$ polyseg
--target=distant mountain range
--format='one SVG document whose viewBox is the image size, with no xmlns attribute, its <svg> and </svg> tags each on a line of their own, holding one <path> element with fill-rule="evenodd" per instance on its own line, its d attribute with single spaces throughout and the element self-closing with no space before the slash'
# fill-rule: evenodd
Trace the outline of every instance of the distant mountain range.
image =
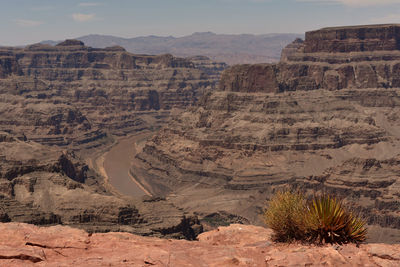
<svg viewBox="0 0 400 267">
<path fill-rule="evenodd" d="M 266 34 L 262 35 L 242 34 L 238 35 L 218 34 L 210 32 L 203 32 L 181 37 L 174 37 L 170 36 L 166 37 L 152 36 L 129 38 L 122 38 L 113 36 L 101 35 L 87 35 L 75 39 L 83 41 L 86 45 L 98 48 L 101 48 L 118 45 L 124 47 L 127 51 L 138 54 L 162 54 L 169 53 L 181 57 L 189 57 L 199 55 L 206 56 L 215 61 L 224 62 L 231 65 L 236 64 L 251 63 L 274 62 L 279 61 L 280 55 L 282 48 L 297 38 L 304 38 L 303 34 Z M 44 43 L 53 45 L 59 42 L 53 41 L 45 41 L 41 43 Z"/>
</svg>

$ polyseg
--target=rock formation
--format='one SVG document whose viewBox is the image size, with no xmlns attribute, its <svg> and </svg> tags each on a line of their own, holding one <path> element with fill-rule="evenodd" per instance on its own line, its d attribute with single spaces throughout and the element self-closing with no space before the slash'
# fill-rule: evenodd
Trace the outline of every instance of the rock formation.
<svg viewBox="0 0 400 267">
<path fill-rule="evenodd" d="M 101 179 L 78 157 L 72 152 L 61 151 L 58 147 L 50 147 L 31 142 L 17 140 L 8 134 L 0 132 L 0 191 L 0 220 L 4 222 L 13 221 L 31 223 L 42 225 L 53 224 L 62 224 L 82 228 L 92 232 L 124 231 L 147 235 L 193 239 L 202 229 L 195 217 L 191 217 L 184 214 L 169 203 L 161 199 L 142 202 L 141 201 L 113 195 L 101 184 Z"/>
<path fill-rule="evenodd" d="M 381 51 L 392 51 L 400 49 L 400 25 L 386 24 L 388 25 L 371 25 L 365 26 L 341 27 L 325 28 L 320 30 L 308 32 L 306 34 L 306 43 L 304 49 L 304 53 L 333 52 L 348 52 Z"/>
<path fill-rule="evenodd" d="M 159 239 L 132 235 L 125 233 L 89 234 L 81 230 L 60 226 L 42 228 L 30 225 L 13 223 L 11 224 L 0 224 L 0 265 L 5 266 L 97 266 L 101 265 L 114 266 L 323 266 L 398 266 L 400 262 L 400 245 L 374 244 L 369 244 L 357 246 L 352 244 L 341 246 L 334 245 L 312 246 L 297 244 L 275 244 L 270 241 L 271 230 L 255 226 L 233 225 L 202 234 L 198 238 L 198 242 Z"/>
<path fill-rule="evenodd" d="M 0 220 L 44 224 L 60 223 L 83 228 L 89 231 L 127 231 L 139 234 L 193 239 L 202 229 L 197 220 L 162 199 L 147 201 L 135 200 L 113 194 L 99 175 L 89 168 L 84 158 L 88 153 L 101 151 L 113 141 L 112 136 L 130 134 L 147 129 L 154 130 L 167 122 L 172 111 L 176 113 L 185 108 L 194 105 L 205 89 L 215 88 L 218 74 L 226 65 L 214 63 L 205 58 L 199 58 L 194 62 L 169 55 L 152 56 L 144 55 L 134 55 L 117 46 L 101 49 L 88 48 L 79 40 L 67 40 L 55 46 L 37 44 L 22 48 L 0 48 Z"/>
<path fill-rule="evenodd" d="M 362 214 L 382 235 L 378 237 L 374 231 L 370 232 L 373 239 L 389 242 L 400 242 L 400 184 L 398 162 L 400 158 L 400 120 L 398 114 L 400 110 L 399 82 L 400 72 L 400 48 L 397 44 L 400 25 L 375 25 L 323 29 L 307 33 L 305 41 L 297 40 L 283 51 L 281 63 L 275 64 L 237 65 L 223 72 L 218 90 L 204 94 L 197 107 L 191 108 L 175 119 L 148 142 L 142 153 L 137 156 L 132 171 L 153 193 L 165 195 L 178 206 L 206 217 L 211 213 L 221 214 L 225 212 L 244 222 L 260 223 L 259 215 L 273 192 L 288 185 L 301 188 L 310 194 L 324 190 L 345 198 L 345 203 Z"/>
<path fill-rule="evenodd" d="M 191 35 L 181 37 L 165 36 L 144 36 L 132 38 L 122 38 L 113 36 L 97 35 L 89 35 L 76 38 L 90 46 L 98 48 L 103 48 L 117 44 L 124 47 L 127 51 L 137 54 L 148 54 L 155 55 L 168 53 L 178 57 L 191 57 L 200 55 L 210 57 L 213 61 L 224 62 L 231 65 L 249 63 L 278 62 L 281 50 L 295 38 L 305 36 L 302 34 L 275 34 L 277 33 L 259 35 L 247 34 L 217 34 L 210 32 L 198 32 Z M 45 41 L 42 43 L 53 44 L 57 44 L 53 41 Z"/>
<path fill-rule="evenodd" d="M 3 115 L 0 124 L 0 130 L 18 134 L 24 133 L 28 139 L 44 144 L 89 148 L 101 145 L 107 132 L 119 135 L 156 127 L 163 124 L 168 119 L 170 110 L 176 108 L 181 109 L 193 105 L 204 90 L 213 88 L 224 65 L 214 66 L 211 61 L 202 68 L 207 74 L 194 66 L 197 65 L 189 60 L 175 58 L 170 55 L 151 56 L 130 54 L 120 47 L 113 47 L 102 49 L 87 47 L 79 40 L 67 40 L 55 46 L 36 44 L 23 49 L 13 48 L 0 48 L 0 111 Z"/>
</svg>

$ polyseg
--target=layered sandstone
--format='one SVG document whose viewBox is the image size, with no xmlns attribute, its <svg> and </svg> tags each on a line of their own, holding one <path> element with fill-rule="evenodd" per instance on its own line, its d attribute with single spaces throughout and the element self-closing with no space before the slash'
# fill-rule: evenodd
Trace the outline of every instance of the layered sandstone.
<svg viewBox="0 0 400 267">
<path fill-rule="evenodd" d="M 271 242 L 271 230 L 253 226 L 233 225 L 199 235 L 198 242 L 170 240 L 142 237 L 124 233 L 88 234 L 83 231 L 66 227 L 58 226 L 47 228 L 40 228 L 29 224 L 0 224 L 0 262 L 2 266 L 106 266 L 224 266 L 340 266 L 398 266 L 400 262 L 400 245 L 368 244 L 358 246 L 354 245 L 334 246 L 330 245 L 316 246 L 311 246 L 296 244 L 275 244 Z"/>
<path fill-rule="evenodd" d="M 221 90 L 234 91 L 246 91 L 275 92 L 324 89 L 335 90 L 349 88 L 361 89 L 366 88 L 399 88 L 400 48 L 400 25 L 374 25 L 372 26 L 360 26 L 336 28 L 328 28 L 306 33 L 305 41 L 298 39 L 283 50 L 280 64 L 252 65 L 238 65 L 228 70 L 221 78 Z"/>
<path fill-rule="evenodd" d="M 218 90 L 204 94 L 197 108 L 191 108 L 175 119 L 147 143 L 142 153 L 138 155 L 132 170 L 153 193 L 167 195 L 176 205 L 198 213 L 209 221 L 210 212 L 217 214 L 229 213 L 233 216 L 213 216 L 210 220 L 220 222 L 238 220 L 245 222 L 261 223 L 259 215 L 273 192 L 285 186 L 298 187 L 309 193 L 328 191 L 344 198 L 347 205 L 361 212 L 369 224 L 387 228 L 381 236 L 371 233 L 371 238 L 388 242 L 400 242 L 400 182 L 397 164 L 399 159 L 400 137 L 400 98 L 398 78 L 400 74 L 400 51 L 389 45 L 399 36 L 396 25 L 324 29 L 307 34 L 304 42 L 298 40 L 283 51 L 282 61 L 278 64 L 239 65 L 226 70 L 222 75 Z M 335 41 L 340 32 L 346 48 L 343 52 L 336 49 Z M 327 41 L 325 46 L 308 50 L 319 38 Z M 352 44 L 365 42 L 371 48 L 361 51 Z M 377 37 L 385 46 L 373 42 Z"/>
<path fill-rule="evenodd" d="M 280 64 L 250 65 L 239 65 L 229 69 L 221 78 L 221 89 L 229 91 L 246 91 L 275 92 L 324 89 L 328 90 L 376 88 L 397 88 L 400 84 L 398 72 L 400 67 L 400 48 L 385 46 L 386 42 L 392 43 L 394 36 L 400 36 L 392 29 L 400 29 L 400 26 L 375 26 L 371 29 L 377 29 L 377 32 L 383 31 L 382 35 L 376 34 L 375 39 L 376 43 L 369 44 L 369 49 L 360 49 L 350 45 L 354 43 L 368 43 L 370 39 L 364 39 L 353 32 L 361 31 L 364 27 L 357 28 L 353 27 L 345 28 L 328 28 L 306 34 L 306 40 L 304 41 L 298 39 L 283 50 Z M 345 49 L 337 49 L 334 45 L 337 39 L 325 37 L 330 35 L 337 36 L 341 32 L 348 33 L 349 37 L 342 40 L 349 47 Z M 322 45 L 327 42 L 326 48 L 313 48 L 318 45 Z"/>
<path fill-rule="evenodd" d="M 56 224 L 62 224 L 82 228 L 92 232 L 124 231 L 147 235 L 193 239 L 202 229 L 195 217 L 184 214 L 169 203 L 162 199 L 149 199 L 145 202 L 111 194 L 102 184 L 99 176 L 85 164 L 83 160 L 71 152 L 63 151 L 56 147 L 50 147 L 29 141 L 21 141 L 4 132 L 0 132 L 0 191 L 0 221 L 5 222 L 10 221 L 32 223 L 41 225 Z"/>
<path fill-rule="evenodd" d="M 176 58 L 170 55 L 151 56 L 143 55 L 135 55 L 127 52 L 121 47 L 113 47 L 102 49 L 87 48 L 82 42 L 75 40 L 68 40 L 55 46 L 43 45 L 32 45 L 23 49 L 13 48 L 0 48 L 0 91 L 1 95 L 0 110 L 3 115 L 0 124 L 0 130 L 18 134 L 24 133 L 29 140 L 34 140 L 43 144 L 66 145 L 89 148 L 101 145 L 106 133 L 121 135 L 160 126 L 167 120 L 172 109 L 182 109 L 194 104 L 205 89 L 212 89 L 215 85 L 217 75 L 225 66 L 206 65 L 202 69 L 207 70 L 208 74 L 196 67 L 195 63 L 185 59 Z"/>
<path fill-rule="evenodd" d="M 390 50 L 400 50 L 400 25 L 396 24 L 388 24 L 386 25 L 371 25 L 361 26 L 339 27 L 324 28 L 319 30 L 308 32 L 306 34 L 306 40 L 304 50 L 305 53 L 330 52 L 354 52 Z"/>
<path fill-rule="evenodd" d="M 0 220 L 44 224 L 60 223 L 83 228 L 89 231 L 126 231 L 145 235 L 166 236 L 193 239 L 202 229 L 196 218 L 180 210 L 162 198 L 146 200 L 128 198 L 115 193 L 95 170 L 89 167 L 86 156 L 93 152 L 100 154 L 113 143 L 113 135 L 133 134 L 145 130 L 154 130 L 167 122 L 172 113 L 178 113 L 184 108 L 194 105 L 205 89 L 215 88 L 217 75 L 224 67 L 205 58 L 197 58 L 194 62 L 169 55 L 152 56 L 148 55 L 134 55 L 117 46 L 103 49 L 93 49 L 76 40 L 67 40 L 55 46 L 37 44 L 22 48 L 0 48 Z"/>
</svg>

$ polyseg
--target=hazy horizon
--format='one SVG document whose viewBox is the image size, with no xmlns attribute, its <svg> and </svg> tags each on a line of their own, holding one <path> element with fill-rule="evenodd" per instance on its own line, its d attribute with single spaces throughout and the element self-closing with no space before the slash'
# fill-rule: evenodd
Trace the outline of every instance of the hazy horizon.
<svg viewBox="0 0 400 267">
<path fill-rule="evenodd" d="M 368 24 L 395 23 L 400 22 L 400 0 L 205 0 L 201 1 L 189 0 L 116 0 L 80 1 L 76 0 L 64 1 L 39 0 L 35 1 L 21 0 L 8 1 L 0 0 L 2 5 L 0 20 L 1 24 L 0 31 L 0 45 L 7 46 L 25 45 L 40 42 L 46 40 L 61 40 L 93 34 L 130 38 L 145 36 L 169 36 L 180 37 L 190 35 L 196 32 L 212 32 L 218 34 L 248 34 L 293 33 L 300 34 L 323 27 Z"/>
<path fill-rule="evenodd" d="M 173 38 L 180 39 L 178 38 L 193 36 L 197 34 L 201 34 L 230 35 L 238 36 L 242 35 L 263 36 L 267 36 L 272 35 L 270 36 L 279 35 L 301 35 L 305 33 L 275 33 L 255 34 L 241 33 L 237 34 L 221 33 L 216 33 L 208 31 L 209 32 L 194 32 L 190 34 L 181 36 L 165 35 L 146 35 L 130 37 L 123 37 L 114 35 L 100 34 L 95 34 L 97 33 L 73 37 L 73 39 L 78 39 L 88 37 L 98 37 L 96 36 L 103 37 L 117 38 L 120 39 L 129 40 L 137 38 L 149 38 L 153 37 L 162 38 Z M 61 42 L 67 39 L 53 40 L 49 39 L 40 41 L 44 43 L 49 42 Z M 31 44 L 30 42 L 29 44 L 25 44 L 27 45 Z"/>
</svg>

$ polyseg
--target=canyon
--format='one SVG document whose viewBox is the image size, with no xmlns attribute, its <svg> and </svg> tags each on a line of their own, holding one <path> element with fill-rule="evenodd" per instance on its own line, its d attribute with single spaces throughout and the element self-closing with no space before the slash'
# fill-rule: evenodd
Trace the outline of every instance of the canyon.
<svg viewBox="0 0 400 267">
<path fill-rule="evenodd" d="M 400 53 L 399 46 L 399 25 L 362 26 L 328 28 L 306 33 L 305 41 L 297 39 L 283 50 L 280 63 L 274 64 L 236 65 L 224 71 L 217 90 L 206 92 L 200 100 L 198 106 L 189 108 L 171 121 L 145 144 L 143 151 L 136 156 L 131 170 L 142 184 L 154 195 L 163 195 L 175 205 L 197 214 L 201 220 L 214 224 L 245 223 L 262 224 L 261 216 L 268 200 L 275 191 L 290 187 L 299 189 L 310 195 L 320 192 L 328 192 L 343 198 L 346 205 L 361 215 L 370 226 L 370 241 L 400 242 L 400 184 L 399 173 L 400 121 L 397 115 L 400 111 L 399 82 Z"/>
<path fill-rule="evenodd" d="M 75 40 L 69 40 L 54 46 L 35 44 L 22 49 L 0 48 L 0 84 L 2 99 L 1 111 L 4 115 L 0 124 L 0 129 L 14 134 L 24 134 L 30 140 L 49 145 L 70 146 L 88 149 L 100 145 L 107 131 L 116 136 L 157 127 L 165 121 L 174 109 L 182 109 L 194 104 L 205 89 L 214 88 L 219 73 L 225 66 L 203 58 L 192 61 L 167 55 L 153 56 L 142 56 L 130 54 L 121 47 L 111 47 L 103 49 L 96 49 L 84 46 L 82 42 Z M 19 121 L 15 120 L 16 115 L 21 115 Z"/>
<path fill-rule="evenodd" d="M 124 196 L 108 184 L 102 163 L 96 164 L 109 149 L 119 142 L 120 137 L 155 131 L 167 122 L 171 116 L 194 104 L 205 90 L 210 90 L 216 86 L 220 71 L 225 68 L 225 64 L 213 62 L 204 56 L 191 59 L 176 58 L 170 55 L 149 56 L 129 54 L 124 48 L 115 46 L 103 49 L 92 48 L 77 40 L 67 40 L 54 46 L 37 44 L 22 48 L 0 47 L 0 144 L 1 175 L 0 180 L 0 219 L 5 222 L 14 221 L 41 224 L 64 224 L 82 228 L 88 231 L 128 231 L 144 235 L 171 236 L 191 239 L 201 231 L 201 226 L 195 217 L 180 210 L 161 198 L 153 197 L 142 199 L 140 195 L 135 198 Z"/>
<path fill-rule="evenodd" d="M 372 25 L 321 29 L 306 33 L 305 40 L 297 39 L 283 49 L 280 63 L 227 66 L 203 56 L 178 58 L 168 54 L 155 56 L 131 54 L 121 47 L 92 48 L 77 40 L 67 40 L 56 45 L 36 44 L 22 48 L 0 47 L 0 221 L 44 225 L 62 224 L 83 229 L 90 233 L 120 231 L 146 236 L 194 240 L 201 232 L 232 224 L 264 225 L 261 216 L 273 192 L 287 188 L 299 189 L 310 195 L 320 192 L 332 193 L 343 199 L 346 206 L 360 214 L 369 224 L 369 242 L 400 243 L 400 119 L 398 115 L 400 104 L 400 25 Z M 17 227 L 37 229 L 23 224 L 9 224 Z"/>
</svg>

